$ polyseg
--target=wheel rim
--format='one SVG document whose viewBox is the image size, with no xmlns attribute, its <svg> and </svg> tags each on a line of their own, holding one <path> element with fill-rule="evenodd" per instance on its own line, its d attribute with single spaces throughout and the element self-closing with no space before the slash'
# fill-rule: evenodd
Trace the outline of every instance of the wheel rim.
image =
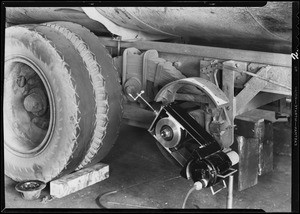
<svg viewBox="0 0 300 214">
<path fill-rule="evenodd" d="M 51 138 L 55 121 L 55 114 L 53 94 L 49 83 L 45 77 L 40 67 L 34 62 L 27 57 L 14 55 L 6 58 L 5 63 L 4 101 L 3 109 L 4 117 L 4 145 L 6 149 L 18 156 L 23 157 L 31 157 L 36 155 L 43 151 L 47 146 Z"/>
</svg>

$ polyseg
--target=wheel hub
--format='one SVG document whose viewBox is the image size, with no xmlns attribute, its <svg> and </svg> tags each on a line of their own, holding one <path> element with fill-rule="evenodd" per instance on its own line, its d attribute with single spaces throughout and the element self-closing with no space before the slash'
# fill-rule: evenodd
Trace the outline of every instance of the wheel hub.
<svg viewBox="0 0 300 214">
<path fill-rule="evenodd" d="M 50 106 L 52 105 L 48 97 L 49 91 L 47 88 L 47 84 L 44 79 L 40 74 L 39 68 L 32 62 L 27 60 L 26 58 L 16 58 L 6 60 L 5 73 L 4 114 L 4 124 L 6 136 L 5 137 L 5 146 L 12 152 L 22 156 L 30 156 L 42 150 L 47 143 L 47 140 L 52 130 L 49 129 L 52 119 Z"/>
<path fill-rule="evenodd" d="M 46 113 L 47 107 L 47 103 L 46 99 L 47 99 L 44 93 L 41 89 L 37 88 L 34 88 L 29 95 L 25 97 L 24 102 L 24 106 L 27 111 L 37 116 L 41 116 Z"/>
</svg>

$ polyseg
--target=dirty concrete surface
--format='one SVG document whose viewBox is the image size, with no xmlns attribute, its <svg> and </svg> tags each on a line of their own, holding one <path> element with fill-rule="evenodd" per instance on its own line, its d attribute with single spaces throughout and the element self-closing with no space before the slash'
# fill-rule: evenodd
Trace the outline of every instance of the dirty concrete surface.
<svg viewBox="0 0 300 214">
<path fill-rule="evenodd" d="M 188 191 L 193 185 L 192 181 L 188 181 L 179 175 L 180 168 L 170 163 L 159 151 L 152 136 L 144 129 L 123 125 L 121 129 L 120 135 L 114 147 L 110 153 L 102 162 L 110 165 L 110 174 L 109 178 L 79 191 L 59 199 L 47 200 L 42 200 L 45 196 L 49 195 L 49 185 L 43 190 L 39 199 L 32 201 L 24 201 L 19 193 L 14 188 L 17 183 L 6 176 L 4 177 L 5 189 L 5 206 L 7 209 L 12 208 L 36 208 L 40 209 L 47 208 L 79 208 L 88 209 L 115 208 L 123 209 L 127 208 L 150 209 L 180 209 Z M 239 192 L 237 189 L 237 180 L 234 181 L 233 202 L 233 208 L 246 209 L 262 209 L 267 212 L 291 212 L 291 156 L 274 154 L 274 171 L 263 176 L 259 176 L 257 185 L 248 189 Z M 186 208 L 191 209 L 197 209 L 201 208 L 210 209 L 221 209 L 226 208 L 227 189 L 223 190 L 219 193 L 215 195 L 211 194 L 210 189 L 204 189 L 200 191 L 194 191 L 187 200 Z"/>
</svg>

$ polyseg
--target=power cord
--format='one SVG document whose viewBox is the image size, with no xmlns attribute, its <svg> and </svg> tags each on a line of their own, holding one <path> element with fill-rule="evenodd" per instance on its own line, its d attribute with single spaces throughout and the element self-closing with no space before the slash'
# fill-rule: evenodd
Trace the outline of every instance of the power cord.
<svg viewBox="0 0 300 214">
<path fill-rule="evenodd" d="M 184 200 L 182 207 L 182 209 L 185 209 L 186 203 L 188 198 L 193 191 L 197 189 L 196 188 L 194 185 L 188 192 Z"/>
<path fill-rule="evenodd" d="M 109 209 L 103 205 L 102 206 L 101 199 L 102 198 L 108 195 L 117 193 L 118 191 L 119 190 L 115 190 L 113 191 L 107 192 L 103 194 L 98 196 L 96 199 L 96 203 L 100 208 L 105 209 Z"/>
<path fill-rule="evenodd" d="M 182 209 L 185 209 L 186 203 L 191 193 L 195 190 L 200 190 L 207 185 L 207 181 L 206 181 L 203 179 L 200 181 L 195 182 L 193 187 L 189 190 L 184 200 L 182 207 Z M 107 192 L 103 194 L 98 196 L 96 199 L 96 203 L 100 208 L 105 209 L 109 209 L 103 205 L 102 206 L 101 199 L 102 198 L 111 194 L 114 194 L 118 192 L 120 190 L 115 190 L 113 191 Z"/>
<path fill-rule="evenodd" d="M 195 182 L 193 187 L 189 190 L 184 200 L 182 207 L 182 209 L 185 209 L 186 204 L 187 200 L 192 192 L 195 190 L 201 190 L 203 187 L 204 186 L 202 182 L 198 181 L 196 182 Z"/>
</svg>

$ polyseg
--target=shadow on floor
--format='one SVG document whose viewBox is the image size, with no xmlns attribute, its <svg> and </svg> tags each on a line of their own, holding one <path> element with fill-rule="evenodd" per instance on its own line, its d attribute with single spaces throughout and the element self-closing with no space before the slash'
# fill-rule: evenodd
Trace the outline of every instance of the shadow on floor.
<svg viewBox="0 0 300 214">
<path fill-rule="evenodd" d="M 135 208 L 146 209 L 150 208 L 159 209 L 180 209 L 187 192 L 194 184 L 190 181 L 186 180 L 179 175 L 180 169 L 166 160 L 157 147 L 154 139 L 146 130 L 125 125 L 123 125 L 118 139 L 114 147 L 107 157 L 102 162 L 110 165 L 110 174 L 109 178 L 84 189 L 59 199 L 54 199 L 43 204 L 41 200 L 29 201 L 22 200 L 21 195 L 14 190 L 16 182 L 5 176 L 5 208 L 76 208 L 99 209 L 99 205 L 109 208 Z M 268 174 L 259 177 L 258 184 L 255 186 L 240 192 L 238 191 L 236 181 L 234 187 L 233 208 L 252 209 L 262 209 L 268 212 L 291 212 L 291 157 L 286 156 L 274 155 L 274 171 Z M 190 196 L 185 207 L 193 209 L 200 208 L 212 208 L 221 209 L 226 208 L 226 199 L 227 191 L 223 190 L 219 193 L 215 195 L 211 194 L 210 189 L 204 189 L 200 191 L 194 191 Z M 49 193 L 49 186 L 42 193 L 41 198 Z M 105 195 L 99 200 L 100 196 L 111 191 L 117 191 L 111 194 Z"/>
</svg>

